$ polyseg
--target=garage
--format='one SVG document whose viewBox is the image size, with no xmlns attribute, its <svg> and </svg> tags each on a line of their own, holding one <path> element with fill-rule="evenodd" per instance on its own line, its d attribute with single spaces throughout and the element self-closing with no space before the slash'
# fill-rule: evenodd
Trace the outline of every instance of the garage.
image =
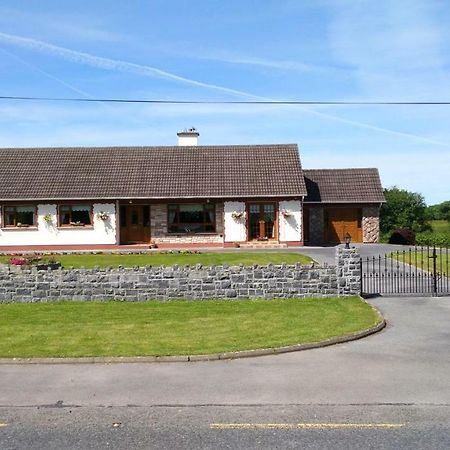
<svg viewBox="0 0 450 450">
<path fill-rule="evenodd" d="M 362 208 L 342 207 L 329 207 L 324 209 L 324 240 L 328 243 L 344 243 L 344 236 L 348 233 L 351 237 L 351 242 L 358 243 L 362 242 Z"/>
</svg>

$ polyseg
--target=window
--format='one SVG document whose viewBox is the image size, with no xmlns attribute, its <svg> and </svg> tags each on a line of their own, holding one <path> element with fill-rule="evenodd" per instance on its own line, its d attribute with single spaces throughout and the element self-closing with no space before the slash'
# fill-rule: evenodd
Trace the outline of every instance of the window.
<svg viewBox="0 0 450 450">
<path fill-rule="evenodd" d="M 91 215 L 92 211 L 91 205 L 87 204 L 76 204 L 72 205 L 59 205 L 59 226 L 78 226 L 91 225 L 92 223 Z"/>
<path fill-rule="evenodd" d="M 216 228 L 215 223 L 215 204 L 168 204 L 168 229 L 169 233 L 191 233 L 214 232 Z"/>
<path fill-rule="evenodd" d="M 32 206 L 23 206 L 15 205 L 13 206 L 4 206 L 4 220 L 3 222 L 5 227 L 28 227 L 36 225 L 35 219 L 36 215 L 36 207 L 31 205 Z"/>
</svg>

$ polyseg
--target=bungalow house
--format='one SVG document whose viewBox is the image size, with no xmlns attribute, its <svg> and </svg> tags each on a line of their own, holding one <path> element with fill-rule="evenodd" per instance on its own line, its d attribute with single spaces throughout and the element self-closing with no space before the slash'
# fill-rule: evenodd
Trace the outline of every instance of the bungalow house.
<svg viewBox="0 0 450 450">
<path fill-rule="evenodd" d="M 0 250 L 35 248 L 103 248 L 116 246 L 153 243 L 161 247 L 211 246 L 222 247 L 240 245 L 300 246 L 342 242 L 345 233 L 350 233 L 353 242 L 377 242 L 379 237 L 378 217 L 380 205 L 384 200 L 377 169 L 302 170 L 297 144 L 197 146 L 198 132 L 193 129 L 178 134 L 178 146 L 156 147 L 67 148 L 28 148 L 0 149 Z"/>
</svg>

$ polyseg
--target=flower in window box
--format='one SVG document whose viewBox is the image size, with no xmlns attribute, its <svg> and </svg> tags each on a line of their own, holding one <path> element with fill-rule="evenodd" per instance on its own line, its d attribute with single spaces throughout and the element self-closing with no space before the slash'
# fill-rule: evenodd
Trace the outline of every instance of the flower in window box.
<svg viewBox="0 0 450 450">
<path fill-rule="evenodd" d="M 231 216 L 234 220 L 238 220 L 245 217 L 245 213 L 242 211 L 233 211 L 231 215 Z"/>
<path fill-rule="evenodd" d="M 85 224 L 79 221 L 75 222 L 70 222 L 70 225 L 73 226 L 82 227 L 80 226 L 85 226 Z"/>
<path fill-rule="evenodd" d="M 283 217 L 288 218 L 286 217 L 291 217 L 293 212 L 288 209 L 282 209 L 281 214 L 282 212 Z"/>
<path fill-rule="evenodd" d="M 19 222 L 16 225 L 16 227 L 23 228 L 29 227 L 31 225 Z"/>
<path fill-rule="evenodd" d="M 106 221 L 110 218 L 110 216 L 108 212 L 101 211 L 97 214 L 97 218 L 101 220 Z"/>
</svg>

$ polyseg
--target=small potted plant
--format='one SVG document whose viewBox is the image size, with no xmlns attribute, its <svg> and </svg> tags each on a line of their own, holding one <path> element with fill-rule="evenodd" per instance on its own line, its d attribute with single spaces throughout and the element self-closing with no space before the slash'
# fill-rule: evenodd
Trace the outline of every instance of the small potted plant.
<svg viewBox="0 0 450 450">
<path fill-rule="evenodd" d="M 78 221 L 74 222 L 70 222 L 70 225 L 73 226 L 78 227 L 82 227 L 86 225 L 82 222 Z"/>
<path fill-rule="evenodd" d="M 30 226 L 29 224 L 25 224 L 25 223 L 18 222 L 17 224 L 16 222 L 16 227 L 22 228 L 26 228 Z"/>
<path fill-rule="evenodd" d="M 242 211 L 233 211 L 231 215 L 231 216 L 234 220 L 238 220 L 244 217 L 245 217 L 245 213 Z"/>
<path fill-rule="evenodd" d="M 44 223 L 45 221 L 47 224 L 51 224 L 53 221 L 53 216 L 50 214 L 48 213 L 43 216 Z"/>
<path fill-rule="evenodd" d="M 97 218 L 103 221 L 107 221 L 110 217 L 109 213 L 104 211 L 100 211 L 97 215 Z"/>
</svg>

